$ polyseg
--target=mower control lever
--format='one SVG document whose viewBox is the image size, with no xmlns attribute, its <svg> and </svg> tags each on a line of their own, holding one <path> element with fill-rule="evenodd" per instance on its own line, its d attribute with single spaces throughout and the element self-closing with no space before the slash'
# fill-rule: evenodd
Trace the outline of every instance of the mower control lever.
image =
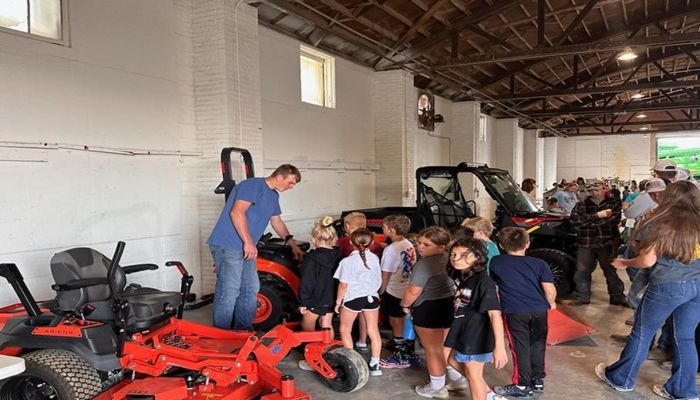
<svg viewBox="0 0 700 400">
<path fill-rule="evenodd" d="M 125 274 L 129 274 L 142 271 L 149 270 L 157 270 L 158 268 L 159 267 L 155 264 L 134 264 L 136 265 L 123 266 L 122 269 Z"/>
<path fill-rule="evenodd" d="M 176 266 L 178 270 L 181 274 L 182 276 L 186 276 L 189 275 L 187 270 L 183 264 L 179 261 L 168 261 L 164 264 L 167 266 Z"/>
</svg>

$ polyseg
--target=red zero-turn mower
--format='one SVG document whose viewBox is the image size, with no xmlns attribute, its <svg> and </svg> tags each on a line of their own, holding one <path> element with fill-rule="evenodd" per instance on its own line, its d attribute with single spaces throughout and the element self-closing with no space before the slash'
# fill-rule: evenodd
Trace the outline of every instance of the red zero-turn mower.
<svg viewBox="0 0 700 400">
<path fill-rule="evenodd" d="M 364 359 L 354 351 L 340 347 L 327 330 L 312 332 L 293 332 L 280 324 L 266 333 L 224 330 L 182 320 L 184 301 L 188 296 L 192 278 L 180 262 L 169 262 L 165 265 L 177 267 L 182 276 L 180 292 L 167 292 L 126 283 L 126 274 L 159 268 L 151 263 L 120 267 L 119 263 L 125 245 L 120 241 L 111 260 L 90 248 L 75 248 L 55 254 L 51 263 L 56 300 L 37 305 L 15 264 L 0 264 L 0 275 L 10 283 L 22 303 L 0 308 L 0 353 L 24 357 L 27 371 L 0 382 L 0 400 L 13 399 L 102 400 L 143 399 L 162 400 L 199 399 L 244 400 L 258 398 L 265 400 L 292 399 L 311 399 L 310 395 L 297 389 L 292 376 L 284 374 L 275 366 L 296 346 L 306 342 L 305 359 L 321 376 L 331 389 L 342 392 L 356 391 L 367 383 L 369 372 Z"/>
</svg>

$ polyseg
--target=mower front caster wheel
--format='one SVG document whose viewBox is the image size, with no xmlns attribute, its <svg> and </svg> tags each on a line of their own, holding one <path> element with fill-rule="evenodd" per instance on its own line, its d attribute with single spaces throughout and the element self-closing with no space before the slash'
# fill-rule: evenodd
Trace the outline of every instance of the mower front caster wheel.
<svg viewBox="0 0 700 400">
<path fill-rule="evenodd" d="M 367 363 L 360 354 L 353 350 L 340 347 L 330 350 L 323 355 L 324 359 L 336 373 L 335 379 L 326 379 L 325 382 L 331 389 L 337 392 L 353 392 L 363 387 L 369 381 L 369 369 Z"/>
<path fill-rule="evenodd" d="M 24 355 L 26 370 L 20 374 L 0 381 L 0 400 L 40 400 L 44 399 L 61 400 L 90 400 L 101 391 L 101 382 L 98 372 L 83 359 L 75 353 L 63 350 L 50 349 L 36 351 Z"/>
</svg>

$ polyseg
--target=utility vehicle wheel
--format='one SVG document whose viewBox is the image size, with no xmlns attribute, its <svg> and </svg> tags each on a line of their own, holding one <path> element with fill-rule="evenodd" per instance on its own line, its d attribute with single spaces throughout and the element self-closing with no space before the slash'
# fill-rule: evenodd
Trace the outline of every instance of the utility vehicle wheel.
<svg viewBox="0 0 700 400">
<path fill-rule="evenodd" d="M 363 357 L 354 350 L 338 347 L 327 352 L 323 355 L 324 359 L 337 374 L 334 379 L 325 379 L 325 383 L 333 390 L 337 392 L 352 392 L 361 388 L 369 381 L 369 369 L 367 364 Z"/>
<path fill-rule="evenodd" d="M 21 374 L 8 378 L 0 383 L 0 400 L 39 400 L 43 399 L 60 400 L 89 400 L 96 396 L 101 390 L 101 382 L 98 372 L 83 359 L 73 352 L 63 350 L 52 349 L 37 351 L 24 355 L 26 370 Z"/>
<path fill-rule="evenodd" d="M 573 281 L 573 277 L 575 270 L 575 260 L 564 252 L 555 249 L 542 248 L 530 250 L 527 255 L 541 259 L 547 262 L 554 277 L 554 283 L 557 290 L 557 296 L 562 297 L 567 295 L 574 289 Z"/>
<path fill-rule="evenodd" d="M 255 330 L 267 331 L 286 320 L 292 320 L 296 313 L 297 302 L 288 287 L 277 278 L 269 274 L 259 274 L 260 282 L 260 289 L 257 295 L 257 308 L 253 322 Z"/>
</svg>

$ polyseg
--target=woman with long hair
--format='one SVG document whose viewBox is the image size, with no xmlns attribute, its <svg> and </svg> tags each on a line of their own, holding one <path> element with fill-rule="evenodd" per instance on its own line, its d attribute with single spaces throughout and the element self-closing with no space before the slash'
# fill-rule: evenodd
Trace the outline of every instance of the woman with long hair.
<svg viewBox="0 0 700 400">
<path fill-rule="evenodd" d="M 596 374 L 617 391 L 632 391 L 642 363 L 646 358 L 653 337 L 669 316 L 673 314 L 674 328 L 673 335 L 674 349 L 673 374 L 664 385 L 654 385 L 653 390 L 657 395 L 669 399 L 697 399 L 696 379 L 698 360 L 695 343 L 695 331 L 700 321 L 700 190 L 692 182 L 680 181 L 670 184 L 664 193 L 664 199 L 651 218 L 644 221 L 637 231 L 635 251 L 639 256 L 629 260 L 617 258 L 612 264 L 617 268 L 625 268 L 631 266 L 654 269 L 650 272 L 649 285 L 635 315 L 634 324 L 627 343 L 618 361 L 607 367 L 602 363 L 596 367 Z"/>
</svg>

